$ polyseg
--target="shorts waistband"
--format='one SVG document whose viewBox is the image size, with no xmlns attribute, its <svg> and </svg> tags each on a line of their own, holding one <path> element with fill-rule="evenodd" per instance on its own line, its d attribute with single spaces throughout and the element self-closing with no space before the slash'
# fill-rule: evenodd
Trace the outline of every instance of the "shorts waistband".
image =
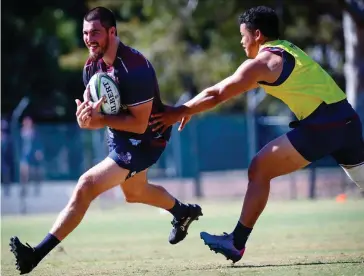
<svg viewBox="0 0 364 276">
<path fill-rule="evenodd" d="M 313 128 L 329 128 L 341 126 L 350 123 L 351 121 L 359 118 L 358 114 L 353 110 L 351 106 L 346 99 L 345 99 L 338 102 L 331 104 L 322 103 L 317 107 L 315 111 L 303 120 L 296 120 L 289 123 L 289 128 L 296 128 L 302 126 Z M 347 115 L 340 118 L 330 120 L 330 117 L 343 113 L 347 113 Z"/>
</svg>

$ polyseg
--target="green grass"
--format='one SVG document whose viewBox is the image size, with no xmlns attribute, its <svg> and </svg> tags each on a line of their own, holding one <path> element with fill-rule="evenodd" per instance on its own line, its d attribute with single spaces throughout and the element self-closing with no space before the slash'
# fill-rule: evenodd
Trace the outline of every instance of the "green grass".
<svg viewBox="0 0 364 276">
<path fill-rule="evenodd" d="M 315 202 L 299 201 L 275 202 L 268 204 L 266 211 L 257 224 L 250 237 L 247 250 L 243 259 L 233 266 L 221 254 L 216 255 L 207 248 L 199 238 L 199 231 L 208 231 L 214 233 L 229 232 L 234 228 L 241 209 L 240 202 L 225 201 L 217 202 L 201 202 L 204 212 L 202 219 L 191 226 L 188 237 L 180 244 L 171 247 L 167 241 L 171 225 L 169 214 L 161 215 L 157 209 L 140 205 L 124 205 L 119 208 L 102 211 L 92 210 L 78 228 L 35 269 L 32 275 L 46 276 L 99 275 L 140 275 L 163 276 L 181 275 L 185 276 L 218 275 L 325 275 L 364 275 L 364 199 L 340 204 L 333 201 L 319 201 Z M 16 235 L 33 245 L 37 244 L 47 232 L 56 215 L 21 217 L 2 217 L 2 276 L 18 275 L 14 265 L 14 259 L 8 248 L 9 236 Z"/>
</svg>

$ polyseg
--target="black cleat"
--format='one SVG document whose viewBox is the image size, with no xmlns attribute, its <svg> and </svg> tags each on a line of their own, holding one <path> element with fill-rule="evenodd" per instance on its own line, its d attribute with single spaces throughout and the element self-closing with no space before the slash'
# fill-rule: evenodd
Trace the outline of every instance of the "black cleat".
<svg viewBox="0 0 364 276">
<path fill-rule="evenodd" d="M 10 250 L 14 255 L 16 259 L 16 269 L 19 270 L 20 274 L 26 274 L 30 272 L 37 266 L 38 262 L 34 248 L 32 248 L 27 242 L 26 245 L 22 244 L 18 238 L 19 237 L 12 237 L 9 244 L 10 246 Z"/>
<path fill-rule="evenodd" d="M 187 232 L 190 225 L 194 220 L 198 220 L 200 216 L 203 216 L 202 211 L 200 206 L 195 204 L 190 204 L 188 205 L 189 209 L 189 215 L 178 220 L 174 218 L 171 223 L 173 226 L 173 228 L 170 234 L 169 239 L 170 244 L 176 244 L 181 241 L 187 236 L 188 232 Z"/>
</svg>

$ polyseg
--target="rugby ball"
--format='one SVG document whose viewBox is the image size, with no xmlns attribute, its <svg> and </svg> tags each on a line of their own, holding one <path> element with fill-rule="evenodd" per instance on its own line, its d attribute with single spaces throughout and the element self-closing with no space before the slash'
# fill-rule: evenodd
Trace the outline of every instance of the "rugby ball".
<svg viewBox="0 0 364 276">
<path fill-rule="evenodd" d="M 107 73 L 103 72 L 98 72 L 93 75 L 90 80 L 89 83 L 91 99 L 93 102 L 97 102 L 101 97 L 105 97 L 104 103 L 101 105 L 101 109 L 102 113 L 107 114 L 113 115 L 118 114 L 121 108 L 120 95 L 118 85 Z"/>
</svg>

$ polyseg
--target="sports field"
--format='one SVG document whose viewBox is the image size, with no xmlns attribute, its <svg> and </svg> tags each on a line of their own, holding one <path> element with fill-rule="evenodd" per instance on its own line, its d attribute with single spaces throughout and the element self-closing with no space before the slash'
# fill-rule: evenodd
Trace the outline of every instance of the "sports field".
<svg viewBox="0 0 364 276">
<path fill-rule="evenodd" d="M 207 230 L 214 233 L 233 230 L 240 211 L 240 202 L 232 201 L 211 202 L 205 201 L 201 202 L 204 214 L 200 221 L 193 224 L 185 241 L 175 246 L 169 245 L 168 240 L 171 216 L 156 209 L 139 205 L 128 205 L 103 211 L 98 211 L 96 204 L 77 230 L 44 260 L 31 275 L 53 276 L 90 275 L 149 275 L 153 276 L 174 275 L 292 275 L 364 275 L 364 200 L 355 200 L 338 203 L 333 200 L 312 202 L 300 201 L 270 202 L 251 236 L 244 258 L 233 266 L 220 255 L 216 255 L 205 246 L 199 236 L 200 231 Z M 56 215 L 37 216 L 23 217 L 2 217 L 2 258 L 1 269 L 4 276 L 16 275 L 13 256 L 8 250 L 8 240 L 11 235 L 19 235 L 22 241 L 35 245 L 47 232 Z"/>
</svg>

